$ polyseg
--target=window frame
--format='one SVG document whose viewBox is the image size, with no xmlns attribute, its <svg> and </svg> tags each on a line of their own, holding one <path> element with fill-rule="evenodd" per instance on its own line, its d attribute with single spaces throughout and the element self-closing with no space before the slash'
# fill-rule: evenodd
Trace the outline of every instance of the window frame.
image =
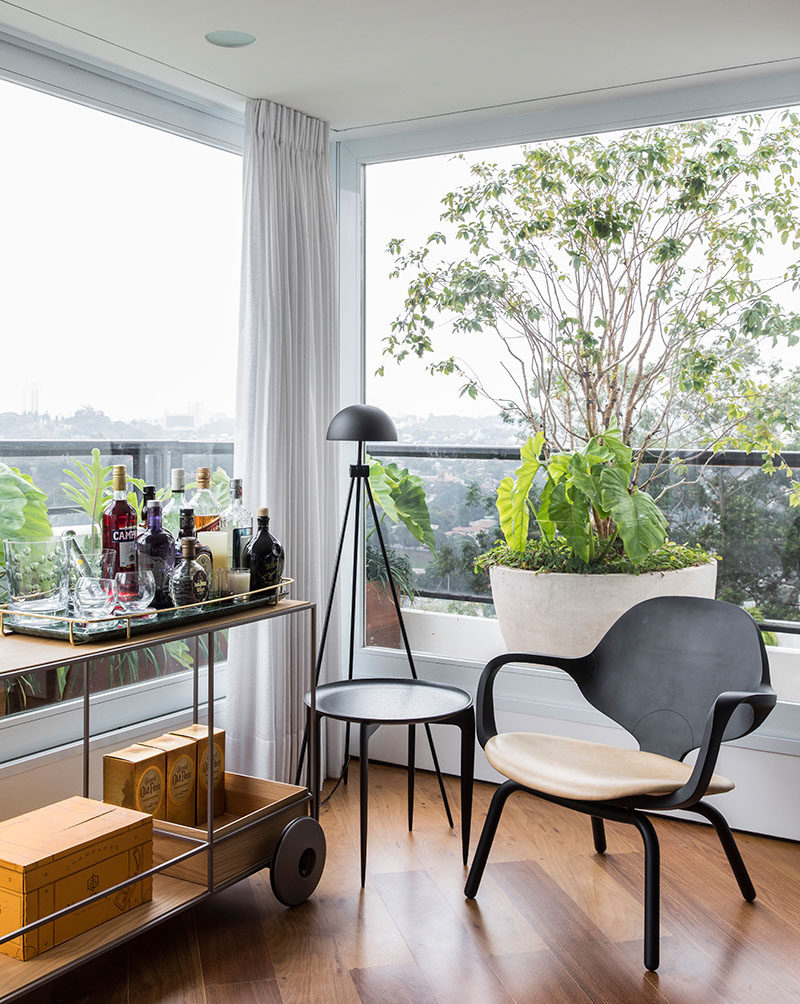
<svg viewBox="0 0 800 1004">
<path fill-rule="evenodd" d="M 0 31 L 0 79 L 193 141 L 241 156 L 243 151 L 244 100 L 237 98 L 227 105 L 205 102 L 184 92 L 63 52 L 57 52 L 32 40 Z M 179 672 L 160 679 L 120 687 L 97 695 L 98 717 L 94 732 L 106 734 L 121 728 L 133 727 L 137 721 L 158 718 L 191 707 L 191 672 Z M 29 758 L 51 758 L 55 748 L 74 742 L 76 728 L 80 734 L 79 710 L 75 701 L 68 701 L 0 719 L 0 743 L 6 755 L 0 766 L 0 775 Z M 227 662 L 219 662 L 214 673 L 223 694 Z"/>
<path fill-rule="evenodd" d="M 365 259 L 366 167 L 370 164 L 657 125 L 800 105 L 800 61 L 794 61 L 790 68 L 730 71 L 704 74 L 665 86 L 626 87 L 533 102 L 520 114 L 502 114 L 502 109 L 476 115 L 443 116 L 422 127 L 390 131 L 388 126 L 336 134 L 333 155 L 339 234 L 340 308 L 340 393 L 342 403 L 365 400 Z M 497 698 L 524 715 L 526 707 L 573 724 L 586 723 L 586 709 L 578 694 L 566 692 L 562 673 L 533 668 L 520 671 L 537 677 L 537 700 L 533 700 L 499 682 Z M 800 753 L 800 704 L 781 703 L 755 738 L 741 741 L 741 745 L 777 752 L 772 740 Z M 463 660 L 429 657 L 422 653 L 414 655 L 421 677 L 451 683 L 474 692 L 481 664 Z M 359 642 L 355 649 L 354 672 L 361 676 L 405 676 L 409 672 L 404 654 L 367 647 Z M 347 659 L 349 612 L 342 603 L 340 624 L 343 664 Z M 351 458 L 340 453 L 340 490 L 343 508 L 347 487 L 347 464 Z M 343 557 L 341 581 L 351 582 L 353 560 L 348 547 Z M 357 638 L 364 638 L 364 600 L 358 603 Z"/>
</svg>

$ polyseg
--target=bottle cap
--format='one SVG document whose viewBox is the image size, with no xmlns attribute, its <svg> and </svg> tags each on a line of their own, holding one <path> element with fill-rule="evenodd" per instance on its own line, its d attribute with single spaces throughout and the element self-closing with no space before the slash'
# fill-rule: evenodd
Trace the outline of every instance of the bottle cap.
<svg viewBox="0 0 800 1004">
<path fill-rule="evenodd" d="M 181 507 L 179 511 L 182 517 L 190 515 L 193 517 L 194 515 L 194 508 L 190 506 L 185 507 Z"/>
<path fill-rule="evenodd" d="M 197 483 L 198 489 L 207 489 L 210 485 L 210 469 L 207 467 L 200 467 L 197 471 Z"/>
<path fill-rule="evenodd" d="M 162 501 L 155 499 L 147 499 L 147 510 L 150 511 L 156 510 L 156 509 L 160 511 L 162 508 Z"/>
<path fill-rule="evenodd" d="M 126 466 L 124 465 L 113 465 L 112 472 L 112 488 L 114 492 L 126 490 Z"/>
<path fill-rule="evenodd" d="M 143 499 L 146 505 L 149 500 L 155 499 L 156 493 L 156 487 L 153 485 L 145 485 L 142 490 Z"/>
<path fill-rule="evenodd" d="M 268 507 L 259 507 L 257 510 L 257 518 L 269 518 L 270 512 Z"/>
<path fill-rule="evenodd" d="M 171 470 L 171 491 L 180 491 L 184 490 L 186 477 L 184 468 L 175 468 Z"/>
<path fill-rule="evenodd" d="M 197 541 L 195 537 L 184 537 L 181 541 L 181 553 L 184 558 L 194 558 L 196 555 L 196 551 Z"/>
<path fill-rule="evenodd" d="M 237 478 L 233 478 L 230 482 L 230 488 L 235 497 L 240 498 L 242 494 L 242 479 Z"/>
</svg>

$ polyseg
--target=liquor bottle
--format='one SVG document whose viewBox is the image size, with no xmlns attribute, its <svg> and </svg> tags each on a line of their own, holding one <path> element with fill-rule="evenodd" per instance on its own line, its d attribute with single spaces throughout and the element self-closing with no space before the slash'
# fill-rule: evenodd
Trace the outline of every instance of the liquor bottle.
<svg viewBox="0 0 800 1004">
<path fill-rule="evenodd" d="M 169 581 L 169 592 L 172 604 L 177 607 L 202 602 L 208 597 L 209 587 L 209 580 L 205 571 L 196 559 L 196 538 L 186 536 L 181 541 L 181 559 L 178 565 L 173 569 Z"/>
<path fill-rule="evenodd" d="M 117 572 L 135 571 L 135 545 L 138 531 L 136 511 L 127 501 L 126 474 L 125 465 L 114 465 L 112 475 L 113 498 L 104 511 L 102 519 L 102 541 L 104 549 L 112 549 L 115 553 L 115 568 Z"/>
<path fill-rule="evenodd" d="M 244 568 L 249 568 L 251 572 L 250 589 L 255 590 L 278 585 L 282 577 L 284 565 L 284 548 L 269 531 L 269 508 L 260 506 L 257 511 L 257 532 L 246 545 L 242 556 Z M 262 595 L 268 597 L 266 605 L 275 605 L 278 601 L 278 588 Z"/>
<path fill-rule="evenodd" d="M 171 496 L 164 505 L 162 511 L 162 526 L 177 539 L 180 527 L 180 510 L 185 504 L 185 470 L 181 468 L 171 469 Z"/>
<path fill-rule="evenodd" d="M 229 557 L 231 567 L 241 567 L 242 553 L 252 534 L 253 528 L 252 514 L 244 507 L 242 500 L 242 479 L 232 479 L 230 485 L 230 503 L 221 515 L 221 527 L 230 534 Z"/>
<path fill-rule="evenodd" d="M 156 487 L 153 485 L 144 485 L 142 491 L 142 496 L 141 521 L 140 525 L 143 531 L 147 529 L 147 509 L 149 501 L 156 499 Z"/>
<path fill-rule="evenodd" d="M 162 506 L 160 501 L 150 500 L 147 505 L 147 529 L 138 538 L 136 548 L 137 567 L 139 571 L 152 571 L 155 581 L 156 589 L 152 605 L 157 609 L 163 609 L 172 605 L 169 591 L 169 580 L 176 561 L 175 539 L 169 531 L 164 530 L 162 524 Z"/>
<path fill-rule="evenodd" d="M 220 527 L 220 514 L 219 507 L 210 490 L 210 468 L 202 467 L 197 469 L 197 492 L 186 504 L 194 509 L 196 530 L 218 531 Z"/>
<path fill-rule="evenodd" d="M 179 561 L 181 554 L 181 544 L 183 539 L 191 537 L 195 540 L 196 560 L 205 570 L 209 583 L 213 581 L 213 557 L 209 548 L 197 542 L 196 536 L 195 515 L 193 508 L 184 506 L 180 511 L 180 525 L 176 557 Z"/>
</svg>

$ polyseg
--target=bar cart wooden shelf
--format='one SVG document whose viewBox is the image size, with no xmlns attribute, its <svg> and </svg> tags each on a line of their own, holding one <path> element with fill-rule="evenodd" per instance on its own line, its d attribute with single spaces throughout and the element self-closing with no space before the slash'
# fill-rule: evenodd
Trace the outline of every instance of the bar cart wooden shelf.
<svg viewBox="0 0 800 1004">
<path fill-rule="evenodd" d="M 309 774 L 307 787 L 225 773 L 226 813 L 214 819 L 213 785 L 209 785 L 208 819 L 215 821 L 200 828 L 185 827 L 159 820 L 154 821 L 153 900 L 24 962 L 0 954 L 0 1002 L 12 1000 L 204 900 L 220 890 L 268 866 L 273 891 L 284 905 L 294 905 L 306 900 L 318 883 L 325 857 L 324 835 L 313 814 L 312 790 L 318 790 L 318 780 Z M 217 632 L 276 618 L 306 614 L 309 628 L 309 662 L 302 688 L 315 692 L 313 668 L 316 650 L 316 607 L 308 601 L 283 599 L 275 605 L 253 607 L 185 625 L 175 624 L 153 633 L 74 646 L 66 642 L 17 634 L 0 638 L 0 680 L 35 670 L 71 665 L 83 672 L 83 795 L 89 796 L 91 736 L 91 696 L 89 692 L 89 663 L 94 659 L 181 639 L 208 636 L 206 718 L 210 731 L 214 726 L 214 636 Z M 192 721 L 197 723 L 200 715 L 199 666 L 194 661 Z M 140 879 L 143 873 L 117 886 L 115 890 Z M 308 761 L 312 772 L 317 759 L 312 754 Z M 98 897 L 109 894 L 108 888 L 97 893 Z"/>
</svg>

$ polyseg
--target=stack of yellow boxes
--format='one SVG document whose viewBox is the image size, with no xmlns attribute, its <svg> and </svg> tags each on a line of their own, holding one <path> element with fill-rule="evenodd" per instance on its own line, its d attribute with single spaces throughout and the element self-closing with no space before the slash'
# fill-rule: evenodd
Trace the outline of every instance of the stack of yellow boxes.
<svg viewBox="0 0 800 1004">
<path fill-rule="evenodd" d="M 187 826 L 204 825 L 207 821 L 208 777 L 208 727 L 203 725 L 193 725 L 186 728 L 139 743 L 105 756 L 103 797 L 105 802 L 151 813 L 156 818 Z M 223 814 L 225 810 L 224 775 L 225 751 L 225 734 L 223 730 L 214 728 L 213 776 L 215 817 Z"/>
</svg>

